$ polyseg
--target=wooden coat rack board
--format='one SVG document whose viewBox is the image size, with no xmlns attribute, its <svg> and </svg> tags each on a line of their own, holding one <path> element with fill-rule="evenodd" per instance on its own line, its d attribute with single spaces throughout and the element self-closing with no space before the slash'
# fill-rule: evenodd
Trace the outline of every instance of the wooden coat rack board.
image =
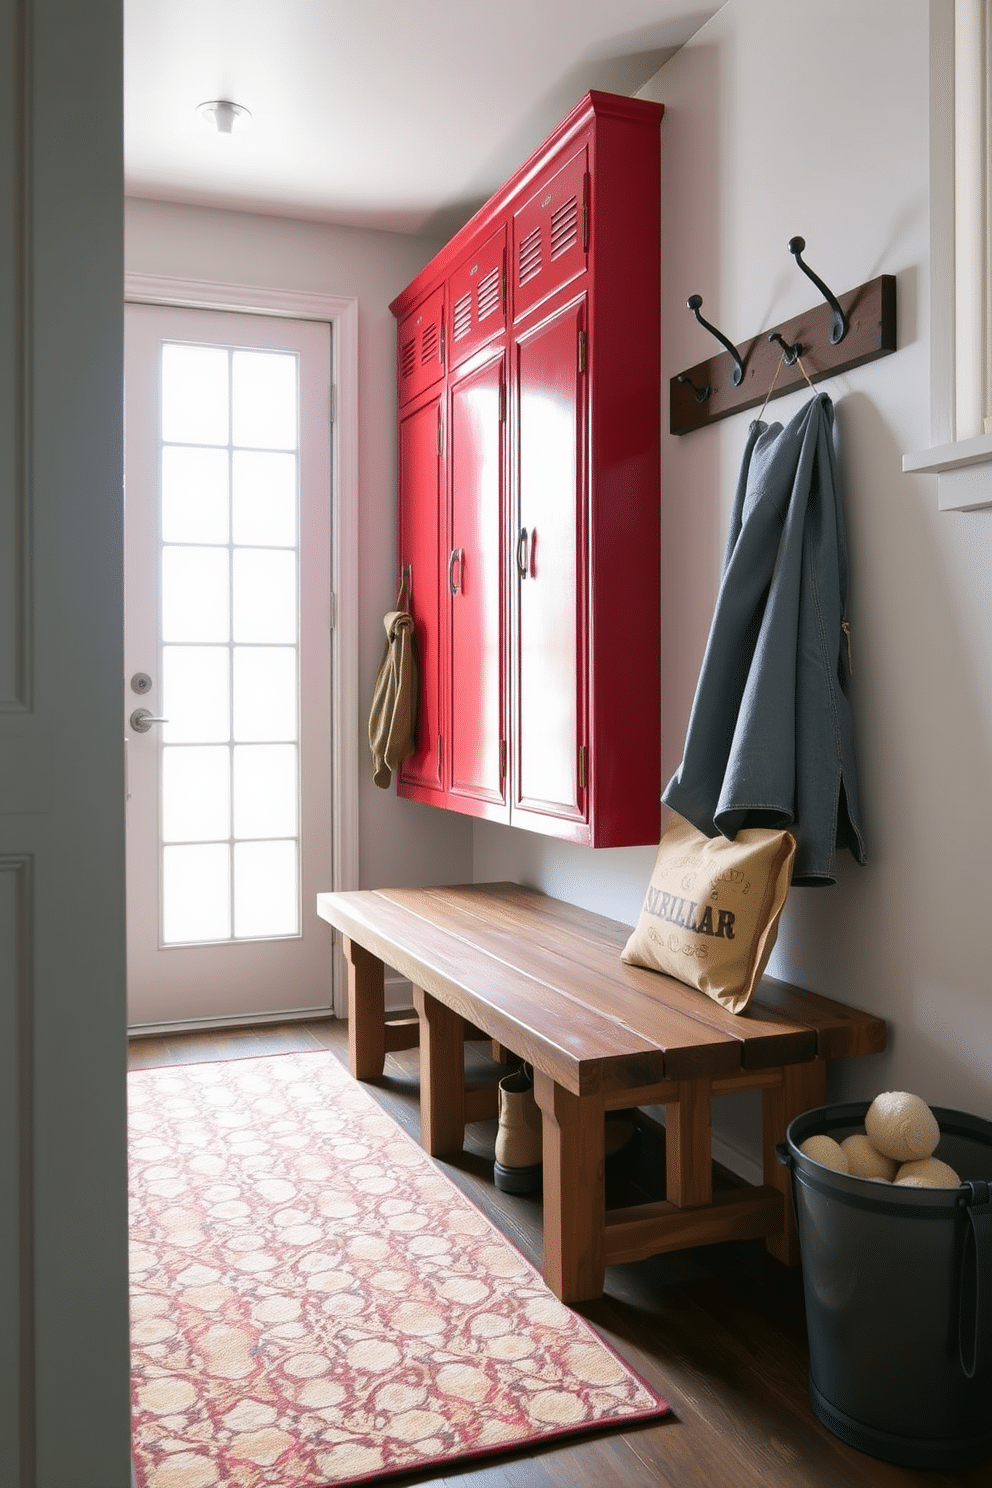
<svg viewBox="0 0 992 1488">
<path fill-rule="evenodd" d="M 790 346 L 798 343 L 803 364 L 813 383 L 884 356 L 896 350 L 896 277 L 884 274 L 837 298 L 847 322 L 846 332 L 836 345 L 830 340 L 835 311 L 825 302 L 759 335 L 737 347 L 744 373 L 737 386 L 733 382 L 734 362 L 729 352 L 721 352 L 670 379 L 670 430 L 675 435 L 687 434 L 739 411 L 762 405 L 782 356 L 782 346 L 771 338 L 777 334 Z M 771 396 L 775 398 L 806 384 L 799 364 L 783 364 Z M 696 393 L 708 387 L 710 393 L 701 401 Z"/>
</svg>

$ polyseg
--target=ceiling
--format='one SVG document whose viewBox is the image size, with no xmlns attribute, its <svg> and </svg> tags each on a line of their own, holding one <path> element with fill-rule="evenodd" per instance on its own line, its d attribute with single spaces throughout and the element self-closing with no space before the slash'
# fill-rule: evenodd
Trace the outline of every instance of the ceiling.
<svg viewBox="0 0 992 1488">
<path fill-rule="evenodd" d="M 720 7 L 697 0 L 499 0 L 483 5 L 464 0 L 125 0 L 125 167 L 127 190 L 131 195 L 230 207 L 408 233 L 448 236 L 502 183 L 590 87 L 631 95 Z M 226 138 L 196 117 L 197 104 L 221 97 L 249 109 L 252 121 Z"/>
</svg>

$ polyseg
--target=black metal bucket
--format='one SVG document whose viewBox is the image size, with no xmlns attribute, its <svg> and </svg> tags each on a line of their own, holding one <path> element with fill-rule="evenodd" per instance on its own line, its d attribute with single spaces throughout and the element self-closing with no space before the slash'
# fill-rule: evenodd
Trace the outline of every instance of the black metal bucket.
<svg viewBox="0 0 992 1488">
<path fill-rule="evenodd" d="M 776 1155 L 790 1168 L 803 1268 L 810 1355 L 809 1389 L 814 1413 L 836 1436 L 870 1455 L 906 1466 L 946 1471 L 992 1458 L 992 1123 L 954 1110 L 932 1107 L 942 1133 L 936 1155 L 951 1165 L 964 1181 L 959 1189 L 909 1189 L 833 1172 L 800 1153 L 801 1143 L 821 1132 L 840 1140 L 863 1127 L 868 1102 L 818 1108 L 793 1120 Z"/>
</svg>

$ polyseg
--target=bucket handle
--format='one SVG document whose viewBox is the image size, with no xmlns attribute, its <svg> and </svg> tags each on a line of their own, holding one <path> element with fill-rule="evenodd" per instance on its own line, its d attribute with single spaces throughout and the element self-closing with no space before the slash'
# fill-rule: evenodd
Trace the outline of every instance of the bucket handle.
<svg viewBox="0 0 992 1488">
<path fill-rule="evenodd" d="M 786 1143 L 780 1142 L 775 1145 L 775 1155 L 779 1165 L 788 1169 L 789 1175 L 789 1187 L 794 1217 L 798 1232 L 799 1224 L 798 1202 L 796 1197 L 795 1180 L 795 1161 Z"/>
<path fill-rule="evenodd" d="M 970 1194 L 961 1200 L 970 1221 L 964 1233 L 959 1298 L 959 1348 L 961 1367 L 967 1379 L 973 1379 L 982 1356 L 981 1343 L 987 1344 L 992 1334 L 992 1186 L 985 1182 L 966 1182 L 961 1186 Z M 966 1281 L 971 1267 L 974 1273 L 974 1319 L 970 1329 L 970 1361 L 966 1356 Z"/>
</svg>

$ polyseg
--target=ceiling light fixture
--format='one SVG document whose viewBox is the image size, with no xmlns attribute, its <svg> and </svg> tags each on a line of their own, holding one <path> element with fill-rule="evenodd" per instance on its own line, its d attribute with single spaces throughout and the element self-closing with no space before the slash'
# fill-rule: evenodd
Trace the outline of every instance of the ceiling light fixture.
<svg viewBox="0 0 992 1488">
<path fill-rule="evenodd" d="M 244 107 L 229 100 L 217 99 L 199 104 L 196 110 L 198 116 L 206 122 L 214 125 L 218 134 L 230 136 L 233 131 L 236 121 L 242 128 L 251 121 L 251 113 Z"/>
</svg>

